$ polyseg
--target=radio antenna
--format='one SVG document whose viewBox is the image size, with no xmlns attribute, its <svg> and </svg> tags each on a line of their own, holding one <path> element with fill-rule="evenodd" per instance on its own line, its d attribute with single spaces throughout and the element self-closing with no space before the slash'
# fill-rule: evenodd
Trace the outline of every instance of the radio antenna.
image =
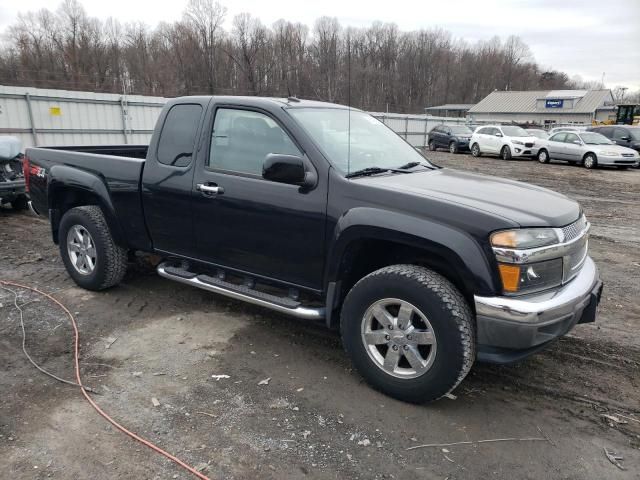
<svg viewBox="0 0 640 480">
<path fill-rule="evenodd" d="M 350 33 L 348 30 L 347 35 L 347 46 L 348 50 L 347 54 L 348 70 L 348 87 L 347 92 L 348 114 L 348 151 L 347 168 L 347 172 L 350 173 L 350 161 L 351 139 L 350 135 L 351 131 L 351 124 L 350 120 L 351 108 L 351 62 L 350 39 Z"/>
</svg>

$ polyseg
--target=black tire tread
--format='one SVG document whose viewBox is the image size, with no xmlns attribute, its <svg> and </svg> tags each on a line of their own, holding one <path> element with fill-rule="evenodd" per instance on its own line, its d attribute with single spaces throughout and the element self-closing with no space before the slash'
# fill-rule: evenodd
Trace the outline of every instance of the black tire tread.
<svg viewBox="0 0 640 480">
<path fill-rule="evenodd" d="M 445 307 L 451 315 L 460 334 L 462 346 L 462 366 L 455 379 L 435 400 L 440 399 L 455 389 L 467 375 L 472 367 L 476 356 L 476 337 L 474 317 L 470 308 L 464 297 L 454 285 L 443 276 L 423 266 L 411 264 L 396 264 L 379 269 L 366 276 L 357 282 L 345 299 L 345 303 L 349 301 L 349 296 L 356 288 L 364 283 L 381 276 L 396 275 L 410 279 L 429 289 L 440 297 Z"/>
<path fill-rule="evenodd" d="M 126 274 L 128 254 L 127 249 L 117 245 L 114 241 L 103 213 L 100 207 L 96 205 L 86 205 L 70 209 L 67 213 L 75 211 L 86 215 L 95 226 L 97 233 L 105 248 L 104 258 L 102 260 L 106 267 L 104 277 L 96 290 L 102 290 L 116 285 L 120 283 Z"/>
</svg>

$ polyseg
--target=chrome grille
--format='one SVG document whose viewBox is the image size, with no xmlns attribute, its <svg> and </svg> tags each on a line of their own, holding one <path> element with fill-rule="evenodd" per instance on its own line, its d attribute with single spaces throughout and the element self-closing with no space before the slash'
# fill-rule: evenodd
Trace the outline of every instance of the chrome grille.
<svg viewBox="0 0 640 480">
<path fill-rule="evenodd" d="M 528 143 L 525 143 L 525 147 L 529 147 L 527 148 L 533 147 L 534 143 L 530 142 L 526 142 Z"/>
<path fill-rule="evenodd" d="M 635 155 L 631 153 L 622 153 L 622 157 L 634 157 Z"/>
<path fill-rule="evenodd" d="M 564 237 L 564 242 L 568 242 L 577 238 L 583 233 L 585 229 L 587 224 L 586 219 L 583 214 L 576 222 L 562 228 L 562 230 Z"/>
</svg>

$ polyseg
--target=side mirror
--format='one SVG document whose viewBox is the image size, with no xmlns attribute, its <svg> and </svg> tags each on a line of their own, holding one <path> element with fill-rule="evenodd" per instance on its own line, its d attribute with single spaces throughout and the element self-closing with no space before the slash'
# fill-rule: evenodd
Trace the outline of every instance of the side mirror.
<svg viewBox="0 0 640 480">
<path fill-rule="evenodd" d="M 571 143 L 573 143 L 577 145 L 582 145 L 582 142 L 579 140 L 575 140 Z"/>
<path fill-rule="evenodd" d="M 629 141 L 630 139 L 630 137 L 628 136 L 624 136 L 620 138 L 621 140 L 625 141 Z"/>
<path fill-rule="evenodd" d="M 498 132 L 494 134 L 496 137 L 501 137 L 503 136 L 502 133 Z"/>
<path fill-rule="evenodd" d="M 315 173 L 306 171 L 304 162 L 302 158 L 294 155 L 278 154 L 271 153 L 266 156 L 263 165 L 262 177 L 266 180 L 275 182 L 295 185 L 307 187 L 311 187 L 315 185 L 316 179 Z"/>
</svg>

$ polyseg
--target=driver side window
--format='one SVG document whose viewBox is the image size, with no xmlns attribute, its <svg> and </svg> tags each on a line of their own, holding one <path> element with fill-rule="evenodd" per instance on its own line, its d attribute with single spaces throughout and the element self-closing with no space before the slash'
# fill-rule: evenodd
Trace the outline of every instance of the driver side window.
<svg viewBox="0 0 640 480">
<path fill-rule="evenodd" d="M 577 135 L 572 133 L 568 133 L 570 134 L 567 134 L 565 139 L 565 143 L 570 143 L 579 142 L 579 139 Z"/>
<path fill-rule="evenodd" d="M 261 176 L 264 161 L 266 156 L 271 153 L 275 153 L 302 156 L 301 152 L 286 133 L 273 119 L 266 115 L 258 112 L 246 110 L 226 108 L 219 108 L 215 116 L 208 164 L 208 168 Z"/>
</svg>

